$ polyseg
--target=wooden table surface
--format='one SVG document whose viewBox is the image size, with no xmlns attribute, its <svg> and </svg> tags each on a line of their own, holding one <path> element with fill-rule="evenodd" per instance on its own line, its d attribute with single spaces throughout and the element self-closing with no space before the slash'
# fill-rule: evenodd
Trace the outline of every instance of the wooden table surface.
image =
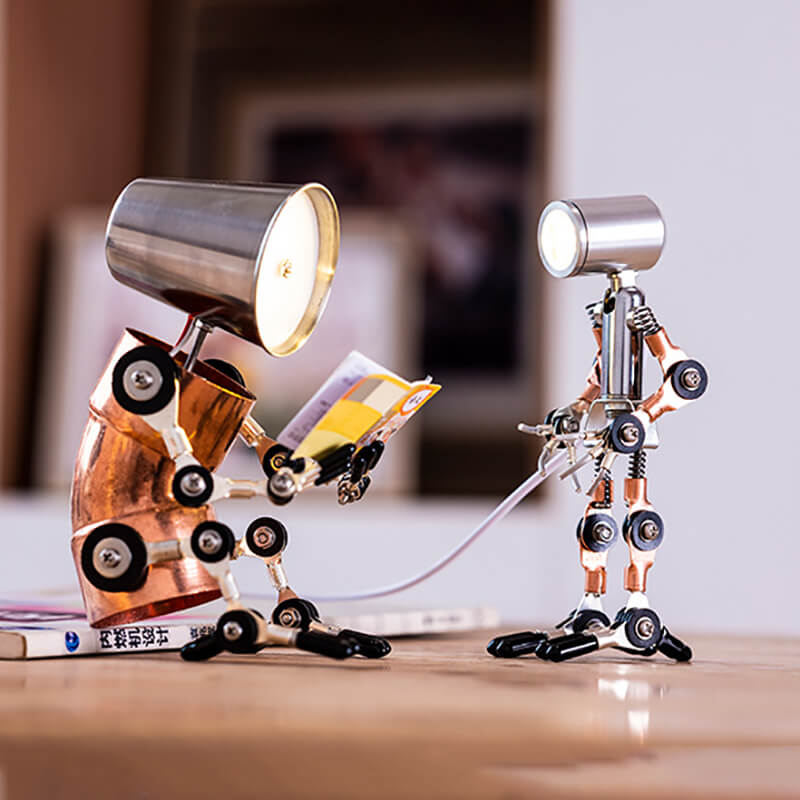
<svg viewBox="0 0 800 800">
<path fill-rule="evenodd" d="M 185 664 L 175 653 L 0 663 L 0 798 L 57 797 L 159 798 L 170 797 L 514 798 L 519 797 L 633 798 L 800 797 L 800 639 L 694 638 L 695 662 L 683 666 L 662 659 L 639 660 L 611 650 L 559 666 L 532 659 L 497 661 L 484 653 L 488 633 L 467 636 L 396 640 L 393 654 L 383 661 L 330 662 L 305 653 L 273 649 L 254 657 L 224 656 L 206 664 Z"/>
</svg>

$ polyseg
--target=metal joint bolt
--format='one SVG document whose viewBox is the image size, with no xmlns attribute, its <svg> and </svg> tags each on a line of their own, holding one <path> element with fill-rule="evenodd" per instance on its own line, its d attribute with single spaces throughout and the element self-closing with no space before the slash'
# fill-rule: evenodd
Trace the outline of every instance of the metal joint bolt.
<svg viewBox="0 0 800 800">
<path fill-rule="evenodd" d="M 608 523 L 600 522 L 593 527 L 592 534 L 596 540 L 606 543 L 612 540 L 614 535 L 614 530 Z"/>
<path fill-rule="evenodd" d="M 255 541 L 258 546 L 264 548 L 269 548 L 276 542 L 276 536 L 273 530 L 265 526 L 257 528 L 253 535 Z"/>
<path fill-rule="evenodd" d="M 201 495 L 206 490 L 207 486 L 206 482 L 203 476 L 196 472 L 189 472 L 182 477 L 180 483 L 180 487 L 183 492 L 191 497 L 195 497 Z"/>
<path fill-rule="evenodd" d="M 197 541 L 199 549 L 204 553 L 208 555 L 213 555 L 219 552 L 223 545 L 223 540 L 221 535 L 216 531 L 210 530 L 206 530 L 199 536 Z"/>
<path fill-rule="evenodd" d="M 620 438 L 625 444 L 630 445 L 636 444 L 638 442 L 640 435 L 639 430 L 635 424 L 631 423 L 627 423 L 622 426 L 619 432 Z"/>
<path fill-rule="evenodd" d="M 223 625 L 222 632 L 225 639 L 229 641 L 236 641 L 243 635 L 244 631 L 243 627 L 237 622 L 233 620 L 230 620 Z"/>
<path fill-rule="evenodd" d="M 651 639 L 655 631 L 655 626 L 652 620 L 648 617 L 643 617 L 636 623 L 635 630 L 638 636 L 645 640 Z"/>
<path fill-rule="evenodd" d="M 647 541 L 652 541 L 658 537 L 660 530 L 658 524 L 652 520 L 647 520 L 640 526 L 640 534 L 642 538 Z"/>
<path fill-rule="evenodd" d="M 689 368 L 682 373 L 680 377 L 680 381 L 684 388 L 688 390 L 694 390 L 700 385 L 702 378 L 698 369 L 694 368 Z"/>
</svg>

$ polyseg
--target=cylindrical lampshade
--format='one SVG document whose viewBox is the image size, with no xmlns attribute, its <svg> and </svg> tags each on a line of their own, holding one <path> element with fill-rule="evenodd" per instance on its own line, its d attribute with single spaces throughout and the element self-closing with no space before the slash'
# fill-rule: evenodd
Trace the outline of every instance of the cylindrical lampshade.
<svg viewBox="0 0 800 800">
<path fill-rule="evenodd" d="M 540 217 L 538 229 L 539 254 L 545 267 L 553 276 L 561 278 L 593 273 L 613 273 L 625 270 L 647 270 L 656 263 L 662 251 L 665 238 L 665 226 L 658 207 L 645 195 L 553 201 L 546 206 Z"/>
<path fill-rule="evenodd" d="M 336 265 L 339 246 L 339 215 L 334 199 L 326 187 L 313 183 L 297 186 L 245 184 L 161 179 L 136 179 L 123 190 L 111 211 L 106 232 L 106 258 L 112 274 L 120 282 L 257 344 L 276 357 L 290 354 L 302 345 L 313 330 L 325 306 Z"/>
</svg>

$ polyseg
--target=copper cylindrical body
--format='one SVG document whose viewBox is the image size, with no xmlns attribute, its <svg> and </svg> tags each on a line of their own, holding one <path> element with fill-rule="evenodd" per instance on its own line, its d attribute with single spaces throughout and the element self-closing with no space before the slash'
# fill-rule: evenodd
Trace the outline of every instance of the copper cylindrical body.
<svg viewBox="0 0 800 800">
<path fill-rule="evenodd" d="M 194 558 L 163 562 L 150 567 L 144 585 L 132 592 L 111 593 L 95 588 L 83 575 L 79 554 L 85 537 L 98 525 L 108 522 L 122 522 L 134 528 L 148 542 L 189 536 L 196 525 L 214 517 L 211 507 L 194 509 L 181 506 L 173 499 L 170 488 L 175 469 L 160 436 L 138 417 L 119 407 L 112 394 L 112 371 L 120 356 L 143 343 L 169 350 L 169 345 L 139 332 L 126 330 L 90 399 L 89 418 L 78 453 L 72 487 L 72 550 L 89 621 L 94 627 L 121 624 L 169 613 L 213 600 L 220 596 L 216 583 Z M 186 432 L 196 458 L 212 472 L 221 462 L 235 440 L 240 426 L 254 404 L 256 398 L 221 373 L 198 360 L 191 373 L 181 368 L 185 355 L 179 353 L 179 423 Z"/>
</svg>

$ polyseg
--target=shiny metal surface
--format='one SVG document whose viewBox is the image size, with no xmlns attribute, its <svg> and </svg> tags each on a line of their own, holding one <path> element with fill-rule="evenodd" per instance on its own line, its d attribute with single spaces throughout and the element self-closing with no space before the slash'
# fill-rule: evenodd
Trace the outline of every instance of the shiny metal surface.
<svg viewBox="0 0 800 800">
<path fill-rule="evenodd" d="M 641 333 L 633 330 L 628 326 L 628 315 L 636 308 L 644 304 L 644 294 L 634 286 L 620 287 L 616 289 L 608 289 L 603 304 L 601 362 L 601 393 L 598 401 L 604 404 L 607 412 L 631 410 L 630 401 L 635 403 L 641 400 L 643 363 L 642 354 L 643 338 Z"/>
<path fill-rule="evenodd" d="M 113 398 L 110 381 L 114 365 L 124 353 L 144 343 L 169 350 L 168 344 L 128 329 L 117 346 L 90 400 L 90 412 L 76 463 L 72 489 L 72 550 L 89 622 L 98 626 L 132 622 L 194 606 L 218 598 L 220 593 L 216 582 L 195 558 L 161 562 L 150 567 L 145 584 L 133 592 L 114 593 L 98 590 L 84 576 L 79 562 L 83 540 L 98 525 L 113 520 L 132 526 L 147 542 L 174 554 L 174 546 L 160 543 L 189 535 L 200 522 L 215 518 L 211 508 L 183 508 L 173 499 L 170 488 L 175 469 L 162 439 L 137 416 L 122 409 Z M 179 420 L 188 435 L 197 459 L 210 470 L 217 468 L 236 438 L 239 427 L 252 408 L 256 398 L 221 374 L 199 360 L 191 373 L 180 367 L 180 399 Z M 175 360 L 182 365 L 186 356 L 180 352 Z"/>
<path fill-rule="evenodd" d="M 626 270 L 646 270 L 655 265 L 663 249 L 665 238 L 665 226 L 658 207 L 645 195 L 558 200 L 548 204 L 542 212 L 539 222 L 539 253 L 545 268 L 556 277 L 562 278 L 594 273 L 614 273 Z M 550 264 L 543 251 L 541 238 L 544 221 L 552 211 L 561 211 L 572 221 L 578 245 L 570 262 L 559 265 Z"/>
<path fill-rule="evenodd" d="M 106 256 L 112 274 L 120 282 L 257 344 L 279 357 L 298 350 L 312 331 L 325 306 L 337 260 L 339 244 L 339 215 L 331 193 L 318 183 L 299 186 L 242 184 L 177 180 L 136 179 L 123 190 L 111 211 L 106 232 Z M 299 196 L 307 198 L 313 207 L 318 232 L 316 273 L 302 319 L 278 341 L 264 342 L 263 321 L 257 316 L 256 289 L 264 264 L 267 240 L 288 201 Z M 278 266 L 282 280 L 274 291 L 293 292 L 299 279 L 283 261 Z"/>
</svg>

